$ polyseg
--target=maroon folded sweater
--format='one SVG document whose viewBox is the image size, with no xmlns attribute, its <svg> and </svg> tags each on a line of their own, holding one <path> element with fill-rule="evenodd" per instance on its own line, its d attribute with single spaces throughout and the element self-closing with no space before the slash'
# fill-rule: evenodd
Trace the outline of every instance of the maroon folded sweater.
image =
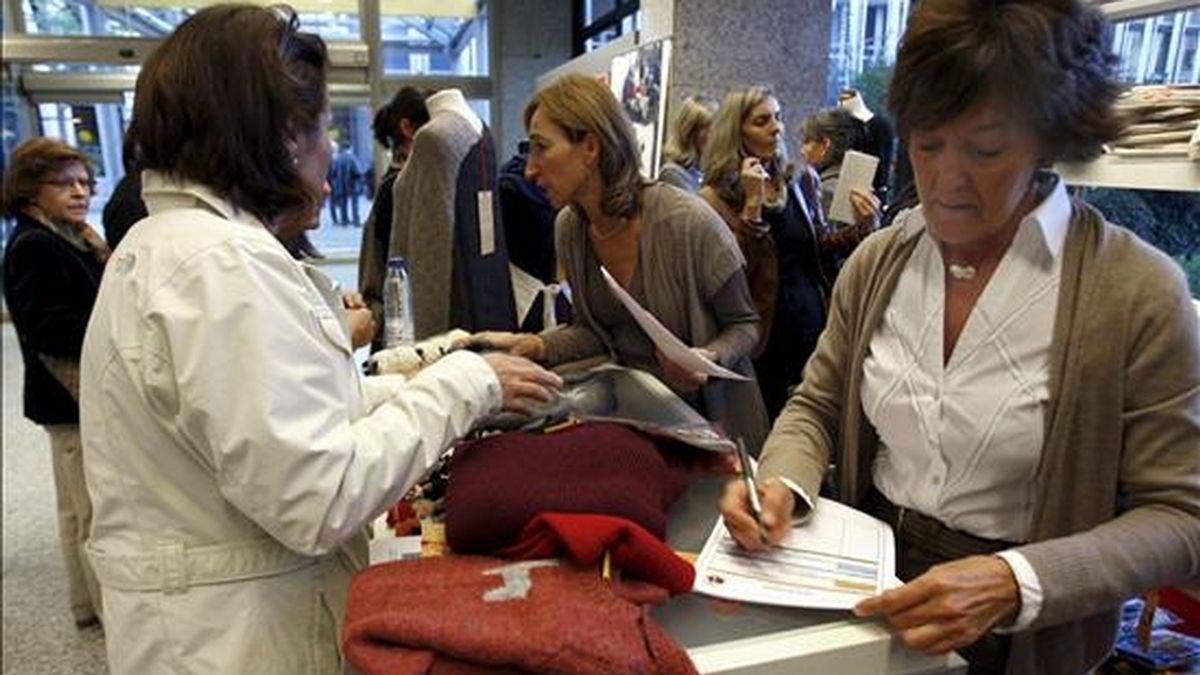
<svg viewBox="0 0 1200 675">
<path fill-rule="evenodd" d="M 490 554 L 515 543 L 526 524 L 539 513 L 550 512 L 603 514 L 624 518 L 638 524 L 660 539 L 665 538 L 668 507 L 686 489 L 686 474 L 683 469 L 669 466 L 652 439 L 626 426 L 613 423 L 584 423 L 553 433 L 510 432 L 457 446 L 450 466 L 450 480 L 447 488 L 445 524 L 448 545 L 456 552 Z"/>
<path fill-rule="evenodd" d="M 357 574 L 351 582 L 342 636 L 343 651 L 351 664 L 365 675 L 461 675 L 498 672 L 556 675 L 689 675 L 697 673 L 686 652 L 652 621 L 647 607 L 617 594 L 629 590 L 640 600 L 667 598 L 664 591 L 648 584 L 620 585 L 602 580 L 594 567 L 582 568 L 554 560 L 514 561 L 478 556 L 447 556 L 375 565 Z"/>
</svg>

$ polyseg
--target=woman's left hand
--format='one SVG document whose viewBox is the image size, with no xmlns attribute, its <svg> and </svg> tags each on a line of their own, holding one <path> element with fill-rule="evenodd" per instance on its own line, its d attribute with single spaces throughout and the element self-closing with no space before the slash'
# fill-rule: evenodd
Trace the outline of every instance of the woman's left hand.
<svg viewBox="0 0 1200 675">
<path fill-rule="evenodd" d="M 377 329 L 375 321 L 371 311 L 365 308 L 356 308 L 346 310 L 352 347 L 356 349 L 370 344 L 374 338 Z"/>
<path fill-rule="evenodd" d="M 688 370 L 666 358 L 660 351 L 656 349 L 655 356 L 663 371 L 664 379 L 677 391 L 684 393 L 694 392 L 706 383 L 708 378 L 707 374 Z M 691 350 L 697 354 L 715 363 L 717 359 L 715 352 L 704 348 L 692 347 Z"/>
<path fill-rule="evenodd" d="M 873 193 L 856 188 L 852 188 L 849 195 L 851 205 L 856 217 L 855 224 L 858 228 L 867 232 L 877 229 L 881 216 L 881 202 Z"/>
<path fill-rule="evenodd" d="M 942 654 L 973 643 L 999 622 L 1015 618 L 1020 606 L 1020 591 L 1012 571 L 1004 560 L 997 556 L 973 556 L 933 566 L 924 574 L 904 585 L 860 602 L 853 610 L 860 617 L 880 615 L 891 625 L 909 648 L 932 654 Z"/>
<path fill-rule="evenodd" d="M 352 346 L 355 350 L 368 344 L 374 339 L 377 328 L 372 312 L 368 309 L 362 296 L 358 293 L 345 293 L 342 297 L 347 316 Z"/>
</svg>

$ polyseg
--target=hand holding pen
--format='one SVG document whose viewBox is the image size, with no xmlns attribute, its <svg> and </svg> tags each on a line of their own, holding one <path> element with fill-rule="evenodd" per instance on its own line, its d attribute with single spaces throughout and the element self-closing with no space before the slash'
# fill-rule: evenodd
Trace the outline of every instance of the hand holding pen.
<svg viewBox="0 0 1200 675">
<path fill-rule="evenodd" d="M 737 448 L 742 479 L 745 485 L 749 504 L 751 508 L 751 514 L 754 518 L 758 530 L 759 538 L 765 543 L 767 538 L 762 522 L 763 511 L 756 478 L 756 466 L 746 449 L 743 440 L 739 438 L 737 442 Z"/>
<path fill-rule="evenodd" d="M 761 551 L 778 544 L 786 537 L 791 528 L 792 516 L 795 506 L 795 494 L 778 479 L 770 478 L 760 484 L 748 473 L 754 469 L 749 469 L 740 477 L 727 483 L 724 494 L 719 505 L 726 527 L 741 547 L 749 551 Z M 742 466 L 750 467 L 751 463 L 747 458 Z M 756 511 L 755 500 L 759 505 Z"/>
</svg>

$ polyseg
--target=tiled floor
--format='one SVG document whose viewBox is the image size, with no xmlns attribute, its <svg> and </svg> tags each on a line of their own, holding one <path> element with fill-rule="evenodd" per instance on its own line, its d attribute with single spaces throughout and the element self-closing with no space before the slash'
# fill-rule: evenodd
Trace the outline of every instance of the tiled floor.
<svg viewBox="0 0 1200 675">
<path fill-rule="evenodd" d="M 3 673 L 26 675 L 90 675 L 107 673 L 102 630 L 97 627 L 81 630 L 75 628 L 68 605 L 62 556 L 58 544 L 48 437 L 42 429 L 22 417 L 21 386 L 23 371 L 18 343 L 11 323 L 0 324 L 0 344 L 3 354 L 2 420 L 3 520 Z"/>
<path fill-rule="evenodd" d="M 3 536 L 3 674 L 8 675 L 95 675 L 107 673 L 101 628 L 75 629 L 68 605 L 63 564 L 58 542 L 48 438 L 43 429 L 23 418 L 21 391 L 23 368 L 17 338 L 11 322 L 0 322 L 0 344 L 3 354 L 3 384 L 0 396 L 2 406 Z M 333 261 L 322 268 L 348 289 L 356 287 L 356 262 Z M 359 357 L 365 358 L 366 350 L 359 350 Z"/>
</svg>

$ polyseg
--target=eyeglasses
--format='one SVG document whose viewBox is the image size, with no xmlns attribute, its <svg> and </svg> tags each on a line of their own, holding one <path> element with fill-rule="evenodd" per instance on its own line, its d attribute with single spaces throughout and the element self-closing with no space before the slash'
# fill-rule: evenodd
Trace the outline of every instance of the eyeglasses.
<svg viewBox="0 0 1200 675">
<path fill-rule="evenodd" d="M 61 178 L 48 179 L 41 182 L 44 184 L 51 185 L 63 190 L 70 190 L 78 184 L 82 186 L 84 190 L 90 193 L 94 193 L 95 187 L 95 183 L 94 179 L 87 177 L 59 177 Z"/>
</svg>

